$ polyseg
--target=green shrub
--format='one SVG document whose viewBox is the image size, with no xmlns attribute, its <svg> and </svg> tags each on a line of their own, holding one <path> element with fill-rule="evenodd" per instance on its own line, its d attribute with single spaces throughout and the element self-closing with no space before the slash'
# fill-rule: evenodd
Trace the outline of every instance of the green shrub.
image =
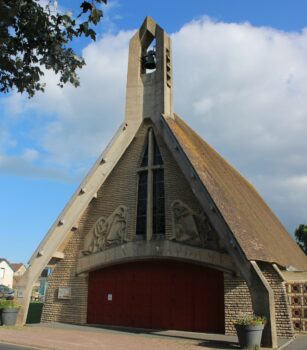
<svg viewBox="0 0 307 350">
<path fill-rule="evenodd" d="M 247 315 L 249 316 L 244 316 L 241 318 L 235 321 L 234 323 L 238 325 L 250 325 L 254 326 L 259 325 L 265 325 L 267 320 L 265 320 L 267 319 L 263 316 L 252 315 L 254 316 Z"/>
<path fill-rule="evenodd" d="M 10 300 L 0 299 L 0 309 L 9 308 L 16 308 L 21 306 L 17 304 L 15 300 Z"/>
</svg>

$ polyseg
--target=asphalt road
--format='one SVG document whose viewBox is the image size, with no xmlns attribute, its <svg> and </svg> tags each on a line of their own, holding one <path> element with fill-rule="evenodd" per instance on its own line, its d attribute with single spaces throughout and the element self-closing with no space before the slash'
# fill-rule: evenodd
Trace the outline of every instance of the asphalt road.
<svg viewBox="0 0 307 350">
<path fill-rule="evenodd" d="M 25 347 L 23 346 L 12 345 L 10 344 L 0 343 L 0 350 L 33 350 L 38 348 Z"/>
<path fill-rule="evenodd" d="M 285 346 L 284 350 L 306 350 L 307 348 L 307 335 L 298 335 L 295 340 L 295 341 L 291 343 L 286 347 Z"/>
</svg>

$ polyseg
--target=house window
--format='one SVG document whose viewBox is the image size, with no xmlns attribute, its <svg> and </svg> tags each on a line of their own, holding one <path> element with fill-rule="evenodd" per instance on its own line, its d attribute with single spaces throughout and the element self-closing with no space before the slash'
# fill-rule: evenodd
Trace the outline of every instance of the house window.
<svg viewBox="0 0 307 350">
<path fill-rule="evenodd" d="M 139 170 L 138 189 L 137 217 L 136 234 L 146 236 L 146 240 L 150 240 L 152 236 L 165 234 L 165 213 L 164 178 L 163 160 L 157 143 L 152 129 L 150 128 L 148 132 L 146 144 L 141 162 L 141 166 Z"/>
</svg>

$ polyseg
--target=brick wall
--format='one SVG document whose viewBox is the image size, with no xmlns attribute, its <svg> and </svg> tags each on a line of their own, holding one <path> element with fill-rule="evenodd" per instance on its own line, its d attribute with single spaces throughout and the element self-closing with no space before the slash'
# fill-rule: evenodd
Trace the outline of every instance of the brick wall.
<svg viewBox="0 0 307 350">
<path fill-rule="evenodd" d="M 56 322 L 85 323 L 87 311 L 87 278 L 75 276 L 75 268 L 80 252 L 83 248 L 84 238 L 93 226 L 98 218 L 102 216 L 108 217 L 120 204 L 129 207 L 127 237 L 130 241 L 135 238 L 136 224 L 137 189 L 138 176 L 137 172 L 142 156 L 147 135 L 147 130 L 151 123 L 145 121 L 132 143 L 97 193 L 97 198 L 92 200 L 80 221 L 78 230 L 74 232 L 64 252 L 65 256 L 63 260 L 57 264 L 48 280 L 48 286 L 45 305 L 43 309 L 42 322 Z M 158 143 L 164 164 L 166 223 L 166 238 L 170 237 L 172 233 L 171 203 L 175 200 L 180 200 L 186 204 L 195 212 L 200 212 L 201 208 L 194 196 L 189 185 L 169 151 L 166 145 L 157 138 Z M 72 296 L 70 300 L 58 300 L 57 295 L 59 286 L 71 286 Z"/>
<path fill-rule="evenodd" d="M 233 321 L 239 318 L 243 315 L 249 314 L 253 314 L 252 304 L 249 290 L 244 280 L 240 278 L 235 278 L 228 274 L 224 274 L 225 312 L 225 333 L 231 335 L 236 334 L 233 324 Z M 277 336 L 287 338 L 292 338 L 294 334 L 291 317 L 291 312 L 284 283 L 280 276 L 275 270 L 271 264 L 259 263 L 261 270 L 273 291 L 274 295 L 276 318 Z"/>
<path fill-rule="evenodd" d="M 224 292 L 225 314 L 225 334 L 230 335 L 235 335 L 236 333 L 234 326 L 234 321 L 238 319 L 244 315 L 253 315 L 252 303 L 250 293 L 247 285 L 245 281 L 241 278 L 232 276 L 228 274 L 224 273 Z"/>
<path fill-rule="evenodd" d="M 57 264 L 48 281 L 48 286 L 45 299 L 41 321 L 42 322 L 62 322 L 83 324 L 86 323 L 87 303 L 87 277 L 75 276 L 76 259 L 78 258 L 78 252 L 83 243 L 82 237 L 78 234 L 73 234 L 64 251 L 65 258 Z M 58 299 L 58 287 L 67 286 L 71 287 L 71 299 L 65 300 Z"/>
<path fill-rule="evenodd" d="M 259 267 L 261 268 L 262 272 L 272 289 L 274 294 L 275 308 L 276 318 L 277 336 L 281 337 L 290 338 L 294 337 L 294 332 L 291 317 L 291 312 L 286 292 L 285 285 L 282 279 L 276 271 L 271 264 L 263 263 L 259 263 Z"/>
</svg>

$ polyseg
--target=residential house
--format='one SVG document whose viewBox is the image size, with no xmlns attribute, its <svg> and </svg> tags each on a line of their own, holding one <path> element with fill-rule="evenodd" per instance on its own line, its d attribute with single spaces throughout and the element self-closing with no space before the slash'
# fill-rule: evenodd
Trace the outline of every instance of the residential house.
<svg viewBox="0 0 307 350">
<path fill-rule="evenodd" d="M 13 287 L 13 279 L 14 271 L 11 265 L 6 259 L 2 258 L 0 258 L 0 284 L 7 286 L 11 288 Z"/>
<path fill-rule="evenodd" d="M 14 289 L 16 285 L 22 276 L 25 272 L 26 270 L 26 266 L 22 263 L 11 263 L 11 267 L 12 267 L 14 271 L 13 280 L 13 287 Z"/>
</svg>

